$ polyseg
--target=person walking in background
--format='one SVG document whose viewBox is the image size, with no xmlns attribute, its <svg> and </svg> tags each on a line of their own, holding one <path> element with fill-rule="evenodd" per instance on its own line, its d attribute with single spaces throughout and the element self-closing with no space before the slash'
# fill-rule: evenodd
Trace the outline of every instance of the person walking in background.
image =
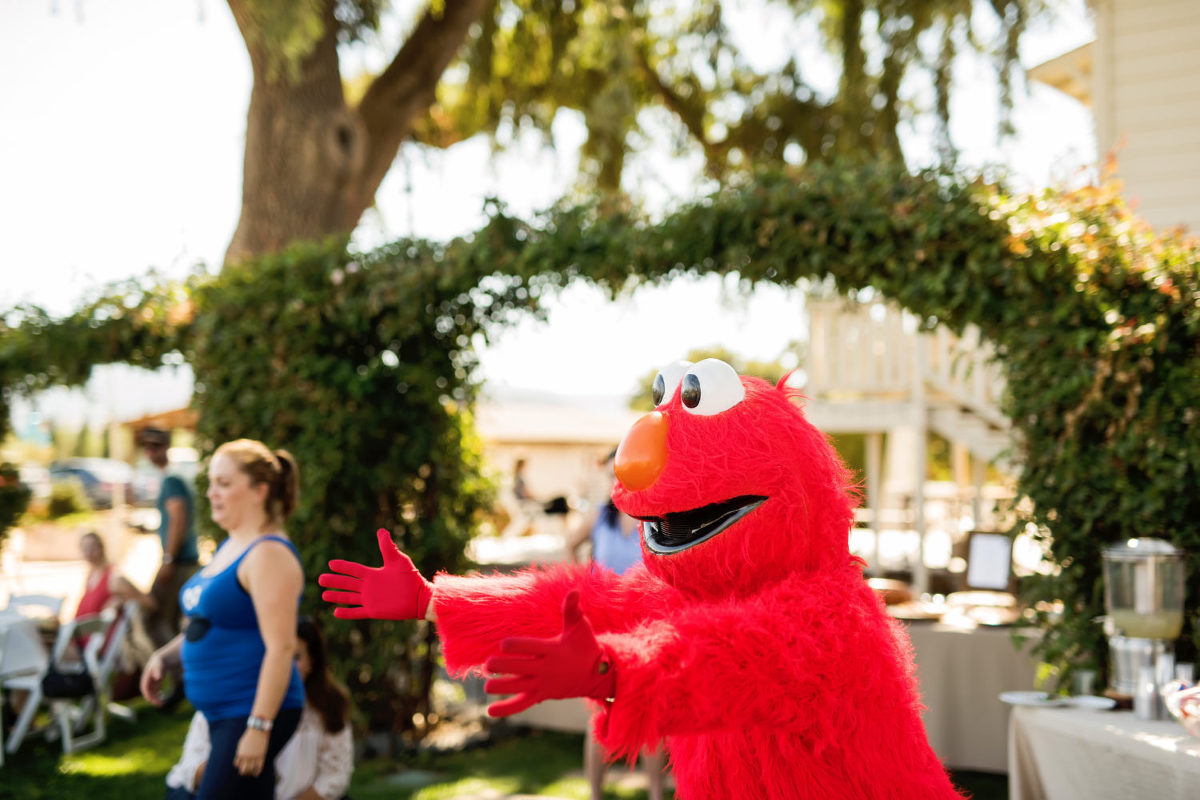
<svg viewBox="0 0 1200 800">
<path fill-rule="evenodd" d="M 324 637 L 314 620 L 301 617 L 297 630 L 296 664 L 304 684 L 306 701 L 296 733 L 276 758 L 275 767 L 279 777 L 275 789 L 276 800 L 337 800 L 345 795 L 353 770 L 353 742 L 348 716 L 348 693 L 328 669 Z M 168 774 L 166 800 L 193 800 L 195 789 L 201 782 L 211 751 L 207 721 L 198 711 L 191 721 L 181 757 Z"/>
<path fill-rule="evenodd" d="M 181 629 L 180 589 L 197 570 L 199 557 L 194 522 L 194 498 L 192 488 L 181 477 L 167 473 L 170 432 L 154 427 L 146 427 L 139 432 L 139 442 L 147 458 L 162 475 L 157 501 L 160 518 L 159 536 L 162 544 L 162 561 L 149 592 L 155 601 L 155 606 L 143 619 L 145 630 L 155 647 L 161 647 L 178 635 Z"/>
<path fill-rule="evenodd" d="M 525 504 L 538 504 L 538 501 L 532 495 L 529 489 L 524 472 L 527 464 L 526 458 L 519 458 L 515 460 L 513 470 L 513 482 L 512 491 L 515 499 L 518 503 Z"/>
<path fill-rule="evenodd" d="M 537 520 L 542 517 L 550 518 L 555 517 L 564 521 L 571 509 L 567 497 L 562 495 L 552 497 L 544 501 L 535 496 L 529 487 L 525 473 L 527 461 L 523 456 L 514 461 L 512 484 L 513 503 L 509 504 L 511 511 L 511 519 L 501 534 L 502 537 L 521 536 L 532 531 Z"/>
<path fill-rule="evenodd" d="M 591 542 L 591 564 L 621 574 L 642 563 L 641 539 L 637 520 L 621 512 L 610 497 L 584 520 L 568 540 L 566 549 L 568 562 L 580 563 L 578 551 L 587 542 Z M 602 800 L 607 755 L 596 740 L 590 723 L 585 736 L 584 766 L 594 800 Z M 664 775 L 667 759 L 661 748 L 654 751 L 644 751 L 642 760 L 649 782 L 649 800 L 662 800 Z M 614 448 L 600 464 L 608 476 L 609 486 L 615 479 L 612 468 L 616 452 Z"/>
<path fill-rule="evenodd" d="M 258 441 L 241 439 L 219 446 L 210 461 L 208 493 L 213 521 L 229 534 L 210 562 L 184 585 L 180 601 L 188 619 L 186 631 L 153 653 L 142 672 L 141 691 L 150 702 L 156 703 L 159 684 L 168 665 L 182 664 L 187 697 L 208 723 L 211 753 L 196 795 L 201 800 L 270 800 L 275 792 L 275 759 L 299 725 L 305 694 L 295 660 L 297 611 L 304 584 L 299 552 L 286 536 L 282 525 L 294 508 L 298 493 L 298 469 L 291 455 L 283 450 L 272 451 Z"/>
<path fill-rule="evenodd" d="M 641 541 L 636 520 L 617 509 L 611 498 L 607 498 L 604 502 L 591 512 L 567 540 L 567 560 L 572 563 L 581 563 L 578 552 L 583 544 L 591 542 L 590 562 L 621 574 L 642 561 Z M 610 486 L 613 479 L 612 463 L 616 453 L 613 449 L 600 464 L 608 474 Z"/>
<path fill-rule="evenodd" d="M 510 509 L 510 520 L 500 535 L 505 538 L 523 535 L 530 531 L 538 515 L 542 513 L 541 503 L 533 495 L 529 487 L 525 473 L 527 462 L 522 456 L 514 461 L 511 490 L 513 502 L 505 505 Z"/>
</svg>

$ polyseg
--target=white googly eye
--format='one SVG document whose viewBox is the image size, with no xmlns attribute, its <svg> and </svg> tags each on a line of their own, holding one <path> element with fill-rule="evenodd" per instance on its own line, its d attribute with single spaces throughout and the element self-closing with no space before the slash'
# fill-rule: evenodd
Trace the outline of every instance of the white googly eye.
<svg viewBox="0 0 1200 800">
<path fill-rule="evenodd" d="M 672 399 L 683 375 L 693 366 L 693 362 L 681 360 L 673 363 L 661 369 L 655 377 L 652 388 L 652 401 L 656 407 Z"/>
<path fill-rule="evenodd" d="M 728 364 L 717 359 L 705 359 L 691 367 L 681 380 L 681 402 L 685 410 L 693 414 L 707 416 L 715 415 L 727 410 L 742 401 L 745 396 L 745 389 L 736 371 Z"/>
</svg>

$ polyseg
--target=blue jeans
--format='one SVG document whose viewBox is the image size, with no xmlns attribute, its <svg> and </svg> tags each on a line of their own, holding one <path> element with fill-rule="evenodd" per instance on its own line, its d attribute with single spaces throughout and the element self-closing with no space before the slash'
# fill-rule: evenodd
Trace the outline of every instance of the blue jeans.
<svg viewBox="0 0 1200 800">
<path fill-rule="evenodd" d="M 240 775 L 233 764 L 238 742 L 246 728 L 246 716 L 209 721 L 211 750 L 202 780 L 196 794 L 197 800 L 273 800 L 276 780 L 275 759 L 298 727 L 302 708 L 282 709 L 275 718 L 262 771 L 255 777 Z"/>
</svg>

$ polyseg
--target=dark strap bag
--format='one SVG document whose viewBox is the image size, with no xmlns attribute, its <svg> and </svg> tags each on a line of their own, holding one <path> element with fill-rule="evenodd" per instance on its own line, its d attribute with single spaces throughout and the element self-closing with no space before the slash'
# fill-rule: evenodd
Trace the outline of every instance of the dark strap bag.
<svg viewBox="0 0 1200 800">
<path fill-rule="evenodd" d="M 543 512 L 548 515 L 565 515 L 569 513 L 570 507 L 566 496 L 557 496 L 545 503 L 543 507 Z"/>
<path fill-rule="evenodd" d="M 88 696 L 94 692 L 94 685 L 91 674 L 87 671 L 69 672 L 60 670 L 56 665 L 51 664 L 42 680 L 42 692 L 45 697 L 53 699 L 76 699 Z"/>
</svg>

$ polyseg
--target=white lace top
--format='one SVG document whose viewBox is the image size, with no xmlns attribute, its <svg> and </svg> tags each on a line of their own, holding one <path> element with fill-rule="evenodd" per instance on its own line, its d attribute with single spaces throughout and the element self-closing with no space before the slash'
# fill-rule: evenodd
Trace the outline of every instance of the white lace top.
<svg viewBox="0 0 1200 800">
<path fill-rule="evenodd" d="M 337 734 L 327 733 L 320 712 L 306 704 L 297 730 L 276 759 L 276 800 L 292 800 L 310 786 L 326 800 L 337 800 L 346 793 L 353 770 L 353 742 L 349 723 Z M 199 766 L 207 761 L 211 749 L 207 721 L 198 711 L 193 717 L 187 733 L 181 758 L 168 773 L 166 782 L 169 787 L 179 787 L 191 792 L 196 792 L 195 773 Z"/>
<path fill-rule="evenodd" d="M 296 732 L 276 760 L 277 779 L 276 800 L 291 800 L 310 786 L 325 800 L 338 800 L 346 793 L 353 770 L 353 742 L 349 722 L 337 733 L 328 733 L 319 711 L 306 704 Z"/>
</svg>

